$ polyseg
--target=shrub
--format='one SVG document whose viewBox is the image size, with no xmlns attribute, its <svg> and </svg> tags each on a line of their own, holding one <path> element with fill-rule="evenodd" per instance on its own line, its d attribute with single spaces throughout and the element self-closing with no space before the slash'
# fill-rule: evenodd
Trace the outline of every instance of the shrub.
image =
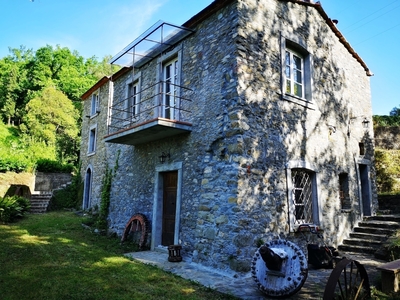
<svg viewBox="0 0 400 300">
<path fill-rule="evenodd" d="M 58 210 L 66 208 L 71 209 L 79 209 L 81 205 L 82 195 L 81 191 L 82 189 L 83 183 L 79 174 L 73 176 L 71 184 L 63 189 L 53 191 L 53 196 L 49 204 L 48 210 Z"/>
<path fill-rule="evenodd" d="M 7 196 L 3 198 L 0 198 L 0 221 L 5 222 L 11 222 L 15 221 L 16 218 L 20 218 L 24 216 L 26 212 L 30 209 L 30 201 L 27 199 L 23 197 L 17 196 Z"/>
<path fill-rule="evenodd" d="M 73 165 L 69 164 L 63 164 L 57 161 L 52 160 L 48 159 L 39 159 L 36 164 L 36 170 L 40 172 L 48 172 L 67 173 L 71 173 L 73 170 Z"/>
<path fill-rule="evenodd" d="M 391 150 L 375 149 L 375 160 L 376 176 L 378 192 L 379 193 L 399 192 L 398 179 L 400 172 L 399 164 L 400 162 L 400 151 L 395 150 Z"/>
<path fill-rule="evenodd" d="M 7 157 L 9 158 L 0 158 L 0 172 L 9 172 L 7 171 L 19 173 L 28 170 L 28 163 L 17 158 Z"/>
</svg>

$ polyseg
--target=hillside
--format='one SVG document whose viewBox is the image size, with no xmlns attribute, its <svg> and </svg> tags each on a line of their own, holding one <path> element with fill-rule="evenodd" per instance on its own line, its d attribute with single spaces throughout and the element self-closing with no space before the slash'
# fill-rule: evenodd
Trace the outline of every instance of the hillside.
<svg viewBox="0 0 400 300">
<path fill-rule="evenodd" d="M 56 160 L 55 147 L 50 147 L 42 142 L 35 142 L 28 136 L 21 133 L 18 127 L 6 125 L 0 122 L 0 172 L 11 171 L 32 171 L 38 159 L 45 159 Z"/>
</svg>

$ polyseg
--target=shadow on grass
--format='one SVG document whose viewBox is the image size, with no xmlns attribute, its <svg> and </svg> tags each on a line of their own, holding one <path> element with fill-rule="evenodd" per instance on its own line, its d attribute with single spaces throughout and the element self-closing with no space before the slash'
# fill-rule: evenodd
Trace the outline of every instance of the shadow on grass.
<svg viewBox="0 0 400 300">
<path fill-rule="evenodd" d="M 156 268 L 133 261 L 123 256 L 123 252 L 132 251 L 119 244 L 119 238 L 96 235 L 81 226 L 82 218 L 70 212 L 54 212 L 42 215 L 30 215 L 19 223 L 7 225 L 0 225 L 0 291 L 1 299 L 176 299 L 235 299 L 208 289 Z"/>
</svg>

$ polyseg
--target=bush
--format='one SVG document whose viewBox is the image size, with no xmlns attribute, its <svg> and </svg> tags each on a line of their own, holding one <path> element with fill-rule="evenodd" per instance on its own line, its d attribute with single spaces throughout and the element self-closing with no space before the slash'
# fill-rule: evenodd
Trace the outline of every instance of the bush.
<svg viewBox="0 0 400 300">
<path fill-rule="evenodd" d="M 0 198 L 0 221 L 5 222 L 11 222 L 15 221 L 16 218 L 22 218 L 25 214 L 30 208 L 30 201 L 27 199 L 23 197 L 17 196 L 7 196 L 3 198 Z"/>
<path fill-rule="evenodd" d="M 391 150 L 375 149 L 375 159 L 376 177 L 377 183 L 378 193 L 383 194 L 381 193 L 398 192 L 400 188 L 398 183 L 399 179 L 400 170 L 399 166 L 400 160 L 400 151 L 396 150 Z"/>
<path fill-rule="evenodd" d="M 14 172 L 18 173 L 29 170 L 28 169 L 28 163 L 25 162 L 20 160 L 21 159 L 14 158 L 8 157 L 10 158 L 0 158 L 0 172 Z"/>
<path fill-rule="evenodd" d="M 53 196 L 49 204 L 48 210 L 58 210 L 66 208 L 71 209 L 79 209 L 81 205 L 82 197 L 82 192 L 83 183 L 81 179 L 79 174 L 72 176 L 72 181 L 70 185 L 63 189 L 53 191 Z"/>
<path fill-rule="evenodd" d="M 39 159 L 36 164 L 36 170 L 40 172 L 44 172 L 65 173 L 71 173 L 73 170 L 73 165 L 69 164 L 63 164 L 57 161 L 52 160 L 48 159 Z"/>
</svg>

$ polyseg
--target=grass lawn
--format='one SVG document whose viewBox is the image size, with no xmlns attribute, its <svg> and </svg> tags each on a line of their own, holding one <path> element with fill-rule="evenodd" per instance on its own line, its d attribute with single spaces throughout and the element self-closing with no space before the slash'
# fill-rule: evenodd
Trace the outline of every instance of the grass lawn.
<svg viewBox="0 0 400 300">
<path fill-rule="evenodd" d="M 89 230 L 83 228 L 81 224 L 84 218 L 76 215 L 72 212 L 52 212 L 41 215 L 28 215 L 23 219 L 15 223 L 0 225 L 0 300 L 42 299 L 108 299 L 112 300 L 123 299 L 233 299 L 236 298 L 222 294 L 154 267 L 131 260 L 123 256 L 123 252 L 128 252 L 127 246 L 120 246 L 119 239 L 94 234 Z"/>
</svg>

